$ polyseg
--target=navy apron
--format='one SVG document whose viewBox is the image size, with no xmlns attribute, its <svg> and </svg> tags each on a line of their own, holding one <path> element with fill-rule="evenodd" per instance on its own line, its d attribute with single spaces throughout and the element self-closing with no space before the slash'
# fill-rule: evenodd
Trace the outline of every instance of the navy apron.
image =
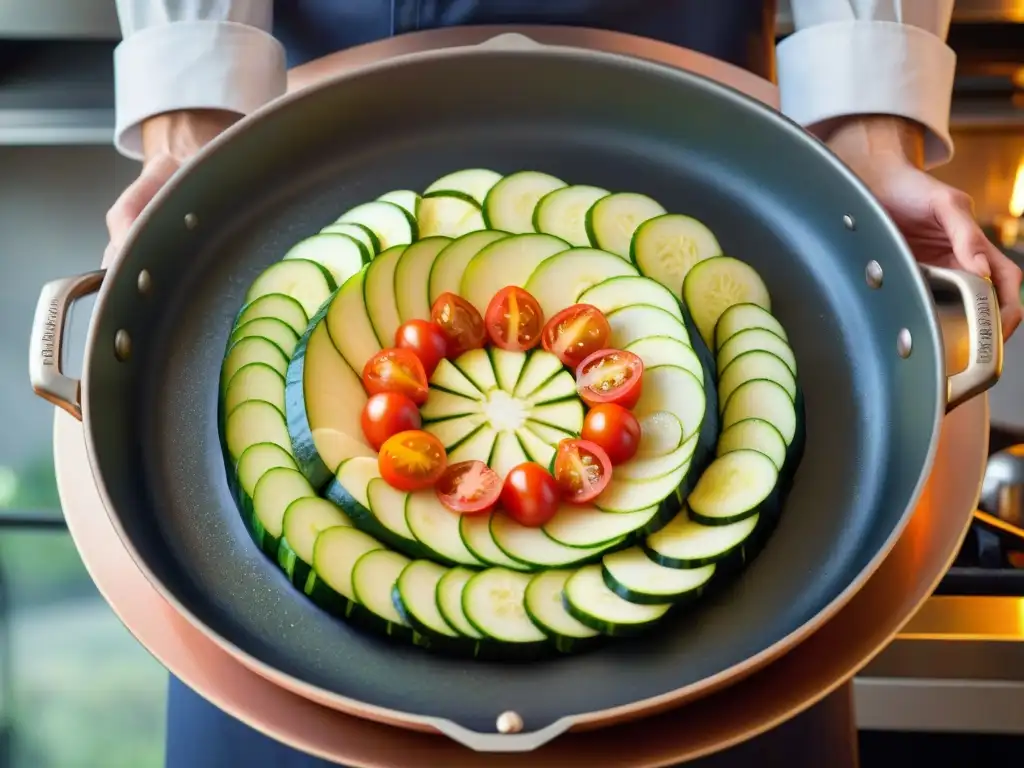
<svg viewBox="0 0 1024 768">
<path fill-rule="evenodd" d="M 289 68 L 346 48 L 405 33 L 461 25 L 542 24 L 587 27 L 629 33 L 696 50 L 768 78 L 772 72 L 772 2 L 764 0 L 284 0 L 275 6 L 275 34 L 287 48 Z M 169 687 L 166 768 L 328 768 L 330 764 L 294 751 L 234 720 L 172 677 Z M 769 733 L 711 758 L 687 764 L 688 768 L 729 768 L 754 765 L 764 768 L 854 768 L 853 731 L 849 686 L 845 686 L 820 705 Z M 400 768 L 441 768 L 427 763 Z"/>
</svg>

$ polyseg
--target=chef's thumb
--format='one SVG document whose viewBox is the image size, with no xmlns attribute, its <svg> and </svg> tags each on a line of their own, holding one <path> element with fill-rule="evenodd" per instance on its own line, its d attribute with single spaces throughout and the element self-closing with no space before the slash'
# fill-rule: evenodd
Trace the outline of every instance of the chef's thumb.
<svg viewBox="0 0 1024 768">
<path fill-rule="evenodd" d="M 932 201 L 932 209 L 936 219 L 946 234 L 956 261 L 962 269 L 982 277 L 991 277 L 988 253 L 993 246 L 976 222 L 971 198 L 961 191 L 945 187 L 942 194 Z"/>
<path fill-rule="evenodd" d="M 122 192 L 106 215 L 106 223 L 110 240 L 103 257 L 103 266 L 108 266 L 118 253 L 132 226 L 145 208 L 180 167 L 178 161 L 167 154 L 153 158 L 145 164 L 138 178 Z"/>
</svg>

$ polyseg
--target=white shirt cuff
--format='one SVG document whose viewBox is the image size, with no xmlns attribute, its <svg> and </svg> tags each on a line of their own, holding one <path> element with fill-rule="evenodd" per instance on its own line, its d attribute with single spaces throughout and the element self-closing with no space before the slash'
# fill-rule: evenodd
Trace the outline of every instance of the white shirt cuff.
<svg viewBox="0 0 1024 768">
<path fill-rule="evenodd" d="M 875 114 L 899 116 L 918 122 L 925 127 L 925 161 L 929 167 L 948 162 L 954 152 L 949 130 L 949 118 L 956 59 L 954 52 L 939 37 L 918 27 L 888 21 L 845 21 L 808 27 L 783 40 L 777 47 L 777 66 L 782 112 L 808 129 L 839 117 Z"/>
<path fill-rule="evenodd" d="M 182 21 L 145 28 L 125 39 L 115 50 L 116 123 L 115 144 L 121 154 L 142 160 L 141 122 L 164 112 L 191 109 L 216 109 L 246 115 L 285 92 L 287 86 L 284 48 L 273 36 L 255 27 L 231 22 Z"/>
</svg>

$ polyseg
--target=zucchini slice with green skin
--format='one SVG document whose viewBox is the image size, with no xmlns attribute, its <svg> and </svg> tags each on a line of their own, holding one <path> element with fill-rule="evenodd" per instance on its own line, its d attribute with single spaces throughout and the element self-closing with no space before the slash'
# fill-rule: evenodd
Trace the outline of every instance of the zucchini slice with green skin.
<svg viewBox="0 0 1024 768">
<path fill-rule="evenodd" d="M 788 344 L 769 330 L 758 328 L 752 328 L 735 334 L 717 351 L 717 370 L 720 376 L 738 357 L 752 351 L 762 351 L 769 352 L 779 358 L 794 375 L 796 374 L 796 362 L 794 353 Z"/>
<path fill-rule="evenodd" d="M 546 259 L 569 248 L 569 244 L 557 237 L 543 234 L 521 234 L 517 236 L 503 238 L 483 248 L 471 258 L 464 271 L 459 290 L 454 291 L 474 306 L 484 316 L 491 300 L 501 289 L 511 285 L 524 286 L 536 268 Z"/>
<path fill-rule="evenodd" d="M 622 537 L 617 537 L 612 541 L 587 548 L 564 545 L 551 538 L 540 528 L 527 527 L 519 524 L 503 513 L 495 511 L 490 514 L 490 534 L 497 546 L 509 557 L 524 564 L 528 568 L 533 571 L 574 565 L 592 559 L 621 541 Z"/>
<path fill-rule="evenodd" d="M 483 215 L 487 227 L 515 234 L 534 232 L 533 219 L 534 210 L 542 197 L 555 190 L 567 186 L 565 182 L 548 174 L 530 171 L 524 171 L 509 175 L 496 182 L 489 190 L 483 203 Z"/>
<path fill-rule="evenodd" d="M 251 320 L 235 327 L 228 341 L 229 346 L 243 338 L 250 337 L 258 337 L 267 339 L 279 347 L 286 358 L 291 356 L 300 336 L 285 322 L 271 317 L 264 317 L 257 319 Z"/>
<path fill-rule="evenodd" d="M 290 453 L 293 449 L 284 417 L 274 405 L 260 400 L 248 400 L 238 405 L 226 418 L 224 429 L 224 440 L 226 449 L 232 462 L 237 462 L 244 452 L 251 446 L 262 443 L 273 443 Z"/>
<path fill-rule="evenodd" d="M 700 381 L 689 371 L 681 367 L 665 365 L 645 370 L 643 374 L 643 386 L 640 397 L 634 409 L 634 413 L 638 419 L 654 412 L 666 411 L 677 417 L 682 425 L 685 439 L 695 434 L 701 429 L 702 423 L 707 412 L 705 391 Z"/>
<path fill-rule="evenodd" d="M 384 251 L 373 260 L 366 270 L 363 288 L 363 300 L 378 343 L 381 347 L 386 349 L 394 346 L 396 334 L 401 322 L 395 297 L 395 273 L 399 260 L 408 246 L 395 246 Z"/>
<path fill-rule="evenodd" d="M 285 375 L 289 360 L 277 345 L 271 341 L 257 336 L 247 336 L 234 343 L 228 348 L 222 367 L 221 380 L 224 389 L 241 367 L 256 363 L 262 363 L 271 367 L 281 376 Z"/>
<path fill-rule="evenodd" d="M 671 603 L 651 604 L 639 604 L 628 601 L 613 592 L 604 582 L 601 565 L 589 565 L 579 569 L 566 582 L 564 588 L 565 606 L 569 614 L 585 625 L 605 635 L 620 636 L 635 634 L 647 629 L 664 617 L 671 607 Z"/>
<path fill-rule="evenodd" d="M 360 224 L 350 222 L 346 223 L 335 222 L 320 230 L 324 234 L 344 234 L 354 239 L 365 247 L 370 260 L 381 250 L 380 244 L 376 237 L 371 230 Z"/>
<path fill-rule="evenodd" d="M 249 400 L 261 400 L 270 403 L 284 415 L 285 409 L 285 379 L 273 368 L 263 363 L 251 363 L 239 369 L 230 380 L 225 390 L 223 406 L 224 415 L 229 415 L 240 404 Z"/>
<path fill-rule="evenodd" d="M 529 354 L 512 393 L 515 398 L 527 399 L 554 376 L 563 371 L 562 363 L 557 357 L 543 350 L 534 350 Z"/>
<path fill-rule="evenodd" d="M 339 616 L 347 616 L 356 597 L 352 579 L 355 566 L 361 557 L 369 552 L 385 549 L 382 544 L 363 532 L 350 527 L 333 527 L 324 530 L 316 537 L 313 550 L 312 571 L 304 587 L 304 591 L 315 604 Z"/>
<path fill-rule="evenodd" d="M 295 299 L 290 296 L 279 293 L 270 293 L 262 296 L 244 305 L 235 321 L 235 327 L 241 326 L 253 320 L 264 318 L 273 318 L 284 322 L 292 328 L 298 337 L 304 333 L 308 324 L 308 318 L 301 304 Z"/>
<path fill-rule="evenodd" d="M 395 609 L 405 622 L 417 631 L 433 640 L 456 646 L 462 645 L 461 650 L 472 650 L 476 643 L 458 643 L 460 636 L 458 632 L 450 626 L 440 611 L 437 602 L 437 588 L 442 578 L 448 572 L 446 568 L 428 560 L 414 560 L 404 567 L 393 588 L 392 599 Z"/>
<path fill-rule="evenodd" d="M 641 429 L 641 438 L 634 458 L 643 459 L 666 455 L 682 445 L 685 440 L 682 424 L 675 415 L 666 411 L 655 411 L 638 419 Z"/>
<path fill-rule="evenodd" d="M 394 190 L 385 193 L 377 198 L 378 201 L 391 203 L 398 206 L 411 215 L 416 217 L 418 204 L 421 198 L 419 194 L 411 190 Z"/>
<path fill-rule="evenodd" d="M 776 427 L 766 420 L 752 417 L 734 423 L 723 431 L 719 438 L 716 451 L 718 456 L 740 449 L 752 449 L 764 454 L 770 458 L 779 470 L 783 468 L 787 455 L 787 446 L 783 437 Z"/>
<path fill-rule="evenodd" d="M 771 307 L 770 296 L 762 279 L 752 267 L 741 260 L 725 256 L 717 256 L 697 263 L 687 274 L 683 286 L 683 298 L 702 338 L 710 349 L 714 343 L 715 327 L 723 313 L 735 304 L 752 303 L 770 311 Z"/>
<path fill-rule="evenodd" d="M 277 556 L 278 564 L 296 587 L 303 588 L 308 579 L 312 565 L 314 547 L 316 539 L 323 530 L 338 526 L 351 527 L 351 521 L 339 508 L 327 500 L 317 497 L 302 497 L 292 502 L 286 509 L 283 520 L 283 534 L 279 544 Z"/>
<path fill-rule="evenodd" d="M 720 317 L 715 328 L 715 346 L 717 350 L 734 335 L 740 332 L 754 328 L 759 328 L 767 330 L 778 336 L 784 341 L 788 341 L 788 337 L 781 323 L 766 309 L 756 304 L 743 303 L 730 306 Z"/>
<path fill-rule="evenodd" d="M 461 288 L 462 277 L 471 259 L 484 248 L 493 243 L 508 237 L 508 233 L 491 230 L 483 230 L 467 234 L 454 240 L 439 253 L 431 268 L 428 283 L 429 302 L 432 306 L 442 294 L 448 292 L 458 294 Z"/>
<path fill-rule="evenodd" d="M 642 480 L 631 480 L 616 478 L 614 471 L 610 483 L 593 502 L 594 506 L 608 513 L 631 513 L 664 503 L 678 505 L 674 500 L 674 492 L 682 486 L 690 468 L 690 462 L 685 462 L 674 470 L 659 477 Z"/>
<path fill-rule="evenodd" d="M 578 548 L 583 552 L 595 549 L 608 548 L 620 542 L 625 536 L 647 528 L 657 516 L 659 509 L 657 505 L 632 513 L 606 513 L 591 505 L 578 505 L 562 504 L 554 516 L 541 529 L 548 538 L 564 546 Z"/>
<path fill-rule="evenodd" d="M 526 644 L 543 643 L 547 637 L 531 620 L 526 612 L 524 602 L 526 589 L 530 581 L 530 576 L 507 569 L 494 567 L 483 571 L 470 578 L 463 591 L 462 600 L 464 613 L 475 629 L 487 638 L 510 644 Z"/>
<path fill-rule="evenodd" d="M 678 293 L 674 293 L 648 277 L 627 275 L 610 278 L 587 289 L 578 299 L 580 303 L 591 304 L 607 314 L 623 308 L 640 304 L 655 307 L 669 313 L 682 323 L 683 317 Z"/>
<path fill-rule="evenodd" d="M 414 319 L 430 320 L 431 306 L 429 301 L 427 284 L 434 262 L 442 250 L 452 242 L 450 238 L 438 236 L 422 239 L 411 245 L 402 253 L 395 268 L 393 293 L 400 320 L 404 323 Z"/>
<path fill-rule="evenodd" d="M 544 260 L 537 266 L 526 281 L 524 287 L 538 302 L 545 318 L 550 318 L 563 309 L 577 303 L 579 296 L 592 286 L 616 276 L 634 276 L 638 274 L 632 265 L 611 253 L 593 248 L 572 248 Z"/>
<path fill-rule="evenodd" d="M 471 638 L 475 640 L 482 640 L 483 636 L 469 621 L 465 614 L 462 604 L 462 597 L 465 586 L 476 572 L 464 567 L 455 567 L 447 570 L 438 582 L 436 588 L 436 599 L 438 610 L 449 626 L 464 637 Z"/>
<path fill-rule="evenodd" d="M 329 334 L 337 349 L 353 371 L 361 373 L 367 361 L 381 349 L 370 320 L 364 298 L 364 290 L 365 276 L 368 270 L 363 270 L 352 277 L 338 290 L 328 307 L 326 318 Z M 387 346 L 394 344 L 391 338 Z"/>
<path fill-rule="evenodd" d="M 336 285 L 340 285 L 370 261 L 370 253 L 363 243 L 345 234 L 335 233 L 319 233 L 299 242 L 284 255 L 283 260 L 302 259 L 316 263 L 328 271 Z"/>
<path fill-rule="evenodd" d="M 665 454 L 653 456 L 636 456 L 614 468 L 614 476 L 620 480 L 647 481 L 670 473 L 682 466 L 689 464 L 696 450 L 699 435 L 695 433 L 673 450 Z"/>
<path fill-rule="evenodd" d="M 656 605 L 696 598 L 708 584 L 715 572 L 716 566 L 711 564 L 691 569 L 674 569 L 659 564 L 650 559 L 640 547 L 631 548 L 606 555 L 602 560 L 602 573 L 606 586 L 617 595 L 631 603 Z"/>
<path fill-rule="evenodd" d="M 700 380 L 704 379 L 704 370 L 701 362 L 697 354 L 691 346 L 674 337 L 654 335 L 636 339 L 622 348 L 635 354 L 640 357 L 644 364 L 645 369 L 666 365 L 672 365 L 684 368 Z"/>
<path fill-rule="evenodd" d="M 497 347 L 490 347 L 488 351 L 497 386 L 504 391 L 510 393 L 514 392 L 527 360 L 526 353 L 502 349 Z"/>
<path fill-rule="evenodd" d="M 432 387 L 461 397 L 479 401 L 485 399 L 485 391 L 475 383 L 458 367 L 445 357 L 438 364 L 428 384 Z"/>
<path fill-rule="evenodd" d="M 706 525 L 728 525 L 759 514 L 766 508 L 774 508 L 778 503 L 776 493 L 779 483 L 779 471 L 771 459 L 758 451 L 747 449 L 738 449 L 716 458 L 705 470 L 686 500 L 691 516 L 696 522 Z"/>
<path fill-rule="evenodd" d="M 731 395 L 737 388 L 748 381 L 762 379 L 774 381 L 782 387 L 791 398 L 795 400 L 797 388 L 796 380 L 787 364 L 774 353 L 758 349 L 754 349 L 736 356 L 719 374 L 718 385 L 719 404 L 722 409 Z"/>
<path fill-rule="evenodd" d="M 437 437 L 444 447 L 446 452 L 450 454 L 461 444 L 485 425 L 485 418 L 478 414 L 460 416 L 431 422 L 423 425 L 423 429 Z"/>
<path fill-rule="evenodd" d="M 449 238 L 458 238 L 471 232 L 483 230 L 485 227 L 480 207 L 477 203 L 461 196 L 434 194 L 422 198 L 418 201 L 416 214 L 421 238 L 427 238 L 435 236 L 443 236 Z"/>
<path fill-rule="evenodd" d="M 251 532 L 255 541 L 267 554 L 276 559 L 280 540 L 282 536 L 285 512 L 292 502 L 300 498 L 316 498 L 316 493 L 300 472 L 289 468 L 278 467 L 269 470 L 257 482 L 252 497 L 253 511 Z"/>
<path fill-rule="evenodd" d="M 524 595 L 524 605 L 527 615 L 542 632 L 549 637 L 557 650 L 564 653 L 578 651 L 594 644 L 600 633 L 578 621 L 566 610 L 563 599 L 563 592 L 565 584 L 575 571 L 569 570 L 549 570 L 533 576 L 527 585 Z"/>
<path fill-rule="evenodd" d="M 639 340 L 652 337 L 668 337 L 690 347 L 690 337 L 685 325 L 670 314 L 659 308 L 640 304 L 621 308 L 608 313 L 607 317 L 611 330 L 607 343 L 609 348 L 622 349 Z"/>
<path fill-rule="evenodd" d="M 533 229 L 538 232 L 550 234 L 559 237 L 576 247 L 586 247 L 591 245 L 586 228 L 586 212 L 600 199 L 610 194 L 607 190 L 598 187 L 583 185 L 575 185 L 557 189 L 547 194 L 539 200 L 533 213 Z"/>
<path fill-rule="evenodd" d="M 396 246 L 410 244 L 418 238 L 418 231 L 415 217 L 400 206 L 390 202 L 374 201 L 359 205 L 345 213 L 338 219 L 338 223 L 350 223 L 362 225 L 373 233 L 379 245 L 379 253 Z"/>
<path fill-rule="evenodd" d="M 432 489 L 409 494 L 404 513 L 407 526 L 412 535 L 430 554 L 431 559 L 446 564 L 458 564 L 482 569 L 486 565 L 467 548 L 460 535 L 460 523 L 461 515 L 450 510 L 441 503 Z"/>
<path fill-rule="evenodd" d="M 480 561 L 490 566 L 497 566 L 513 570 L 524 571 L 529 570 L 528 566 L 506 555 L 497 545 L 491 535 L 489 515 L 462 515 L 459 524 L 459 532 L 463 542 L 469 551 Z"/>
<path fill-rule="evenodd" d="M 751 542 L 760 521 L 756 515 L 728 525 L 706 526 L 694 521 L 685 507 L 660 530 L 645 537 L 639 544 L 651 560 L 668 568 L 693 569 L 734 558 L 738 555 L 743 558 L 745 549 Z"/>
<path fill-rule="evenodd" d="M 722 430 L 727 429 L 736 423 L 751 418 L 760 418 L 772 424 L 782 435 L 788 447 L 793 441 L 798 429 L 798 422 L 796 405 L 784 388 L 776 382 L 765 379 L 755 379 L 743 383 L 733 391 L 723 409 L 721 422 Z"/>
<path fill-rule="evenodd" d="M 352 570 L 352 588 L 356 602 L 361 610 L 353 610 L 350 615 L 357 623 L 387 636 L 406 641 L 415 639 L 413 629 L 406 619 L 396 608 L 393 594 L 402 571 L 411 563 L 410 559 L 396 552 L 385 549 L 377 549 L 366 553 L 357 560 Z"/>
<path fill-rule="evenodd" d="M 631 243 L 638 227 L 646 221 L 667 213 L 660 203 L 645 195 L 627 192 L 609 195 L 596 202 L 588 211 L 586 217 L 586 224 L 589 240 L 593 246 L 614 254 L 625 260 L 630 260 Z"/>
<path fill-rule="evenodd" d="M 459 170 L 445 175 L 432 182 L 426 189 L 423 196 L 438 195 L 448 195 L 463 196 L 474 201 L 482 206 L 490 190 L 502 179 L 502 175 L 490 169 L 478 168 Z"/>
<path fill-rule="evenodd" d="M 284 467 L 298 470 L 294 460 L 288 452 L 280 446 L 272 443 L 258 443 L 246 449 L 229 471 L 229 484 L 237 501 L 241 517 L 248 530 L 253 531 L 252 519 L 254 512 L 252 498 L 257 483 L 264 474 L 275 467 Z M 230 465 L 231 461 L 229 456 L 226 463 Z"/>
<path fill-rule="evenodd" d="M 296 258 L 274 263 L 256 278 L 247 292 L 244 302 L 249 303 L 269 294 L 283 294 L 294 298 L 302 307 L 307 317 L 314 316 L 335 290 L 337 286 L 329 271 L 316 262 Z"/>
<path fill-rule="evenodd" d="M 722 249 L 714 235 L 704 224 L 695 218 L 678 214 L 665 214 L 647 220 L 636 229 L 630 245 L 630 257 L 642 273 L 657 281 L 675 295 L 681 297 L 685 278 L 696 264 L 707 259 L 721 255 Z"/>
</svg>

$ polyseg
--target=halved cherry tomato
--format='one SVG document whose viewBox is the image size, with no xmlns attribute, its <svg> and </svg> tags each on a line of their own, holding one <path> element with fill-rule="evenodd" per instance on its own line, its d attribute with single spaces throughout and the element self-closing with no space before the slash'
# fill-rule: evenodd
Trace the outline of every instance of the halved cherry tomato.
<svg viewBox="0 0 1024 768">
<path fill-rule="evenodd" d="M 372 447 L 378 452 L 387 439 L 400 432 L 411 430 L 418 430 L 421 426 L 421 416 L 415 403 L 408 397 L 397 392 L 383 392 L 372 395 L 366 402 L 361 417 L 361 423 L 364 435 Z"/>
<path fill-rule="evenodd" d="M 598 496 L 610 482 L 612 474 L 612 465 L 607 453 L 597 444 L 586 440 L 566 439 L 559 443 L 554 462 L 554 478 L 563 497 L 567 502 L 579 504 L 589 502 Z"/>
<path fill-rule="evenodd" d="M 605 349 L 593 353 L 581 362 L 576 371 L 577 391 L 583 401 L 591 407 L 604 403 L 614 403 L 628 409 L 636 405 L 642 391 L 643 362 L 637 355 L 631 352 L 620 350 Z"/>
<path fill-rule="evenodd" d="M 591 408 L 585 417 L 581 435 L 582 439 L 596 444 L 604 450 L 613 465 L 622 463 L 633 457 L 638 449 L 641 436 L 640 424 L 634 415 L 628 410 L 614 403 L 604 403 Z"/>
<path fill-rule="evenodd" d="M 508 286 L 499 291 L 491 300 L 485 313 L 484 321 L 488 336 L 494 345 L 506 350 L 525 351 L 535 347 L 540 341 L 544 325 L 543 312 L 537 300 L 525 290 L 516 286 Z"/>
<path fill-rule="evenodd" d="M 406 395 L 417 405 L 421 405 L 426 401 L 428 394 L 428 380 L 423 364 L 412 350 L 391 348 L 382 350 L 369 359 L 365 365 L 362 374 L 362 381 L 367 393 L 371 395 L 383 392 L 396 392 Z"/>
<path fill-rule="evenodd" d="M 409 430 L 394 435 L 384 442 L 378 455 L 378 467 L 383 479 L 398 490 L 409 492 L 432 487 L 445 471 L 447 464 L 447 457 L 444 447 L 434 435 L 421 430 Z"/>
<path fill-rule="evenodd" d="M 465 352 L 484 347 L 486 340 L 486 332 L 483 319 L 477 309 L 466 300 L 451 292 L 444 292 L 436 299 L 431 309 L 431 319 L 441 330 L 447 341 L 447 358 L 453 359 Z"/>
<path fill-rule="evenodd" d="M 550 520 L 558 510 L 560 502 L 558 486 L 550 473 L 539 464 L 528 462 L 516 466 L 506 475 L 500 496 L 500 503 L 507 514 L 522 525 L 530 527 L 540 527 Z"/>
<path fill-rule="evenodd" d="M 490 510 L 497 502 L 502 490 L 502 481 L 498 474 L 483 462 L 478 460 L 469 460 L 450 465 L 434 486 L 439 500 L 447 508 L 457 513 L 466 514 L 480 513 Z"/>
<path fill-rule="evenodd" d="M 422 362 L 427 378 L 432 375 L 440 360 L 446 356 L 447 350 L 447 338 L 440 327 L 435 323 L 420 319 L 415 319 L 403 323 L 396 332 L 395 343 L 396 348 L 411 350 Z"/>
<path fill-rule="evenodd" d="M 588 304 L 575 304 L 561 311 L 549 320 L 544 327 L 542 335 L 542 344 L 544 349 L 558 357 L 564 365 L 575 369 L 581 361 L 594 352 L 604 348 L 611 331 L 608 321 L 598 308 Z"/>
</svg>

